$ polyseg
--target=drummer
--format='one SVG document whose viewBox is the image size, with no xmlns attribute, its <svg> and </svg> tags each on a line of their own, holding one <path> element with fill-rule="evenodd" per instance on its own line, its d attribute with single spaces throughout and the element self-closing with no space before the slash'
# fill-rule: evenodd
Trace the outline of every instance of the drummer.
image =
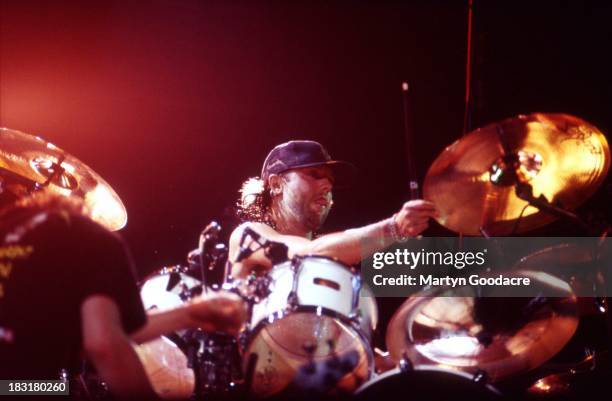
<svg viewBox="0 0 612 401">
<path fill-rule="evenodd" d="M 333 204 L 332 195 L 334 185 L 354 169 L 350 164 L 332 159 L 321 143 L 307 140 L 293 140 L 279 145 L 270 151 L 263 164 L 260 178 L 250 178 L 243 183 L 238 208 L 239 218 L 244 222 L 234 230 L 230 238 L 229 247 L 232 278 L 243 278 L 251 274 L 264 272 L 271 268 L 271 262 L 261 249 L 247 256 L 239 251 L 248 247 L 254 249 L 249 243 L 241 244 L 245 230 L 249 228 L 267 240 L 286 244 L 289 257 L 312 254 L 333 257 L 349 265 L 358 263 L 363 257 L 383 249 L 404 238 L 417 236 L 427 228 L 429 219 L 437 215 L 433 203 L 423 200 L 413 200 L 405 203 L 393 216 L 369 225 L 324 235 L 316 235 L 324 223 Z"/>
</svg>

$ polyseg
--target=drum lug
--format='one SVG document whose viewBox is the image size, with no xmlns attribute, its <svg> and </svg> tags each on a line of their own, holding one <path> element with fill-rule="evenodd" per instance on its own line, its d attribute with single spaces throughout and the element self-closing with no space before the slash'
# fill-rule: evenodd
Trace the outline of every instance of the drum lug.
<svg viewBox="0 0 612 401">
<path fill-rule="evenodd" d="M 291 291 L 288 296 L 287 299 L 289 310 L 292 311 L 296 310 L 298 306 L 298 301 L 297 292 L 295 291 Z"/>
<path fill-rule="evenodd" d="M 410 360 L 407 355 L 408 354 L 404 352 L 401 359 L 400 360 L 398 366 L 400 371 L 403 373 L 409 372 L 414 370 L 414 366 L 412 362 Z"/>
<path fill-rule="evenodd" d="M 487 372 L 483 370 L 479 369 L 473 374 L 472 379 L 472 381 L 477 384 L 481 385 L 485 385 L 488 382 L 489 378 Z"/>
<path fill-rule="evenodd" d="M 298 306 L 298 298 L 297 293 L 298 287 L 299 277 L 301 270 L 300 265 L 301 267 L 301 258 L 295 257 L 291 262 L 291 269 L 293 273 L 292 289 L 288 295 L 287 300 L 288 305 L 291 310 L 295 310 Z"/>
<path fill-rule="evenodd" d="M 352 312 L 348 317 L 351 323 L 356 329 L 360 329 L 361 325 L 362 317 L 361 311 L 357 310 L 356 312 Z"/>
<path fill-rule="evenodd" d="M 268 296 L 271 292 L 270 285 L 271 287 L 272 282 L 271 278 L 267 275 L 258 279 L 255 283 L 255 294 L 258 298 L 260 300 L 267 298 Z"/>
</svg>

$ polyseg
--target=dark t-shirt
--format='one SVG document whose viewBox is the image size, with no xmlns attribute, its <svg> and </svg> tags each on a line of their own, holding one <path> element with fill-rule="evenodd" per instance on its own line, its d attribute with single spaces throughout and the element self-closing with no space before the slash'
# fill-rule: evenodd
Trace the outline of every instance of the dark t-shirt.
<svg viewBox="0 0 612 401">
<path fill-rule="evenodd" d="M 49 213 L 38 210 L 21 210 L 18 215 L 0 222 L 0 379 L 57 379 L 61 369 L 66 367 L 71 373 L 78 372 L 82 346 L 80 308 L 85 299 L 94 294 L 107 295 L 118 304 L 125 332 L 132 332 L 144 324 L 146 317 L 137 289 L 133 267 L 129 256 L 120 238 L 87 218 L 57 212 Z"/>
</svg>

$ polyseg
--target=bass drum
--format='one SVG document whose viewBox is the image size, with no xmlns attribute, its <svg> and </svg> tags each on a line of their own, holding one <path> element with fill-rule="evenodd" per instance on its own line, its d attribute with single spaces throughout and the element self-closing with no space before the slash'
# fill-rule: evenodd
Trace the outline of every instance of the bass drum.
<svg viewBox="0 0 612 401">
<path fill-rule="evenodd" d="M 496 388 L 488 384 L 475 380 L 474 376 L 464 372 L 428 365 L 420 365 L 409 371 L 403 372 L 397 367 L 372 379 L 360 387 L 355 394 L 355 399 L 360 401 L 373 400 L 378 401 L 382 400 L 389 401 L 397 400 L 434 401 L 451 401 L 464 400 L 501 401 L 505 399 Z"/>
<path fill-rule="evenodd" d="M 162 399 L 185 399 L 194 394 L 196 381 L 194 371 L 188 367 L 187 357 L 177 344 L 181 333 L 171 333 L 167 336 L 163 336 L 143 344 L 134 346 L 153 388 Z M 186 274 L 183 266 L 173 266 L 164 268 L 147 277 L 142 284 L 140 293 L 143 304 L 148 313 L 162 312 L 182 305 L 185 301 L 201 291 L 202 286 L 200 281 Z"/>
<path fill-rule="evenodd" d="M 351 393 L 370 377 L 373 366 L 373 357 L 369 341 L 377 323 L 378 315 L 374 298 L 360 297 L 360 277 L 349 267 L 325 257 L 309 256 L 276 266 L 268 273 L 269 285 L 269 295 L 253 306 L 244 360 L 246 376 L 250 383 L 251 394 L 257 397 L 321 394 L 334 395 Z"/>
</svg>

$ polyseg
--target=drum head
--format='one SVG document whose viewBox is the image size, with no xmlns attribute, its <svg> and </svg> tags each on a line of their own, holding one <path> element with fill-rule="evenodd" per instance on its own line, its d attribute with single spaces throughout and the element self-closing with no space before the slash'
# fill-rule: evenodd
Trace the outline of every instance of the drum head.
<svg viewBox="0 0 612 401">
<path fill-rule="evenodd" d="M 258 358 L 254 368 L 251 391 L 257 396 L 263 397 L 272 395 L 310 392 L 326 394 L 340 394 L 352 392 L 370 376 L 371 352 L 367 343 L 359 333 L 341 320 L 328 316 L 313 313 L 297 312 L 283 317 L 256 330 L 247 348 L 245 363 L 255 354 Z"/>
<path fill-rule="evenodd" d="M 406 372 L 401 372 L 397 369 L 387 372 L 365 384 L 356 392 L 356 400 L 379 400 L 391 401 L 395 400 L 410 401 L 446 401 L 469 400 L 494 400 L 499 401 L 504 399 L 496 389 L 489 385 L 474 382 L 470 376 L 464 373 L 435 367 L 418 367 L 414 370 Z"/>
<path fill-rule="evenodd" d="M 151 341 L 134 347 L 144 367 L 150 382 L 156 393 L 163 399 L 186 399 L 193 394 L 195 387 L 195 376 L 194 371 L 187 366 L 187 357 L 174 343 L 163 337 Z"/>
</svg>

